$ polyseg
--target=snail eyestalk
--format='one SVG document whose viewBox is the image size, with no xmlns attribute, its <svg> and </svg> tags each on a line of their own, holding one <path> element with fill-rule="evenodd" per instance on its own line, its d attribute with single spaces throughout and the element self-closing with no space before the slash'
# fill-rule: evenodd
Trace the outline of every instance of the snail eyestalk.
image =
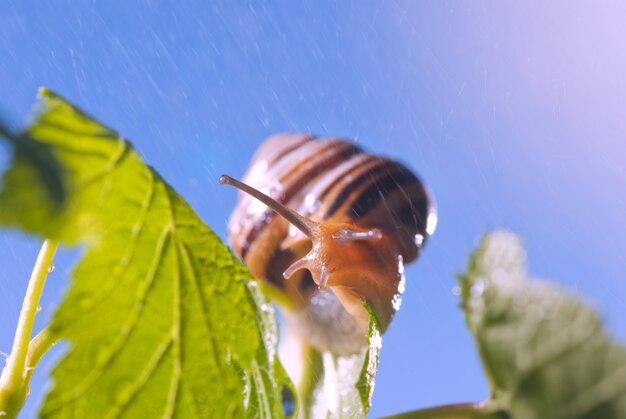
<svg viewBox="0 0 626 419">
<path fill-rule="evenodd" d="M 288 267 L 283 273 L 283 278 L 288 279 L 294 275 L 298 270 L 305 269 L 309 269 L 309 260 L 307 256 L 297 260 Z"/>
<path fill-rule="evenodd" d="M 349 229 L 341 229 L 337 231 L 333 234 L 333 239 L 346 240 L 380 240 L 382 237 L 382 232 L 379 228 L 375 228 L 367 231 L 357 231 Z"/>
<path fill-rule="evenodd" d="M 225 174 L 219 178 L 220 183 L 233 186 L 262 202 L 274 211 L 283 217 L 297 228 L 309 238 L 314 239 L 315 237 L 315 232 L 319 227 L 318 223 L 315 222 L 304 217 L 292 210 L 286 207 L 272 198 L 260 191 Z"/>
</svg>

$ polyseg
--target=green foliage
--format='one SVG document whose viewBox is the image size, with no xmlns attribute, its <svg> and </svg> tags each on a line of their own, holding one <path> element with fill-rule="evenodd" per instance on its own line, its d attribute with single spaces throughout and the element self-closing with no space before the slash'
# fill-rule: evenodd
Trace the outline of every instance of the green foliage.
<svg viewBox="0 0 626 419">
<path fill-rule="evenodd" d="M 45 417 L 108 416 L 125 417 L 243 417 L 282 417 L 281 394 L 289 382 L 276 356 L 277 331 L 273 311 L 247 270 L 176 192 L 169 187 L 152 168 L 144 164 L 130 143 L 48 90 L 42 90 L 42 110 L 24 136 L 50 152 L 43 160 L 47 164 L 58 160 L 64 168 L 62 176 L 68 196 L 60 211 L 47 203 L 36 163 L 18 155 L 4 177 L 0 222 L 19 227 L 68 244 L 87 243 L 86 253 L 74 272 L 72 285 L 54 316 L 50 328 L 52 335 L 69 340 L 70 350 L 53 371 L 54 384 L 40 412 Z"/>
<path fill-rule="evenodd" d="M 26 133 L 15 135 L 0 123 L 0 138 L 4 138 L 13 148 L 11 168 L 3 174 L 2 182 L 3 188 L 0 192 L 0 223 L 11 225 L 19 225 L 21 219 L 39 220 L 40 225 L 44 224 L 44 220 L 51 214 L 59 211 L 66 197 L 66 191 L 63 177 L 64 173 L 63 168 L 58 160 L 54 156 L 50 145 L 34 140 Z"/>
<path fill-rule="evenodd" d="M 370 306 L 366 304 L 366 308 L 370 316 L 367 339 L 368 343 L 364 354 L 364 358 L 358 380 L 355 385 L 358 391 L 362 407 L 366 415 L 371 405 L 375 382 L 375 378 L 378 367 L 380 350 L 382 346 L 381 329 Z"/>
<path fill-rule="evenodd" d="M 379 353 L 382 343 L 379 326 L 374 317 L 370 307 L 366 303 L 366 308 L 370 314 L 368 337 L 368 343 L 362 351 L 352 355 L 340 356 L 326 352 L 322 353 L 307 345 L 303 349 L 302 359 L 304 363 L 303 376 L 299 384 L 301 417 L 305 419 L 323 417 L 342 418 L 365 417 L 369 410 L 374 389 L 375 377 L 378 365 Z"/>
<path fill-rule="evenodd" d="M 545 282 L 527 280 L 525 252 L 519 239 L 510 232 L 500 231 L 486 236 L 479 248 L 472 257 L 466 274 L 460 277 L 463 301 L 468 326 L 476 340 L 491 387 L 491 404 L 502 408 L 515 418 L 626 418 L 626 350 L 607 336 L 596 313 L 578 299 Z"/>
<path fill-rule="evenodd" d="M 348 356 L 339 356 L 325 353 L 324 360 L 324 393 L 334 395 L 336 399 L 334 405 L 330 410 L 330 416 L 344 418 L 365 417 L 371 405 L 371 400 L 374 389 L 375 377 L 378 367 L 379 353 L 382 343 L 380 329 L 370 307 L 366 306 L 370 316 L 368 335 L 368 343 L 362 351 L 356 354 Z"/>
</svg>

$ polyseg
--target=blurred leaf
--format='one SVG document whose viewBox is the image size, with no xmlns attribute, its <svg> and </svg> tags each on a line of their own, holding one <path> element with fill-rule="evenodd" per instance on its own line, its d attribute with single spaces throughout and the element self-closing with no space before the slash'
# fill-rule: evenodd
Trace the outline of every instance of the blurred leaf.
<svg viewBox="0 0 626 419">
<path fill-rule="evenodd" d="M 468 272 L 460 278 L 467 323 L 476 340 L 483 363 L 490 382 L 492 399 L 495 405 L 500 405 L 515 418 L 626 418 L 626 350 L 607 336 L 596 313 L 576 298 L 547 283 L 528 280 L 525 263 L 526 255 L 520 240 L 510 232 L 498 231 L 486 236 L 470 261 Z"/>
<path fill-rule="evenodd" d="M 84 257 L 75 270 L 73 283 L 52 320 L 51 332 L 70 341 L 70 350 L 53 371 L 54 384 L 40 410 L 43 417 L 282 417 L 281 395 L 290 384 L 276 356 L 277 329 L 273 309 L 258 289 L 249 272 L 174 190 L 151 168 L 145 165 L 130 143 L 48 90 L 42 90 L 43 109 L 26 133 L 40 144 L 45 144 L 64 165 L 69 197 L 63 211 L 57 214 L 24 212 L 12 215 L 23 228 L 69 243 L 88 243 Z M 5 190 L 13 204 L 45 204 L 41 196 L 26 196 L 19 191 L 34 180 L 5 177 Z M 17 160 L 9 172 L 19 172 L 25 163 Z"/>
<path fill-rule="evenodd" d="M 12 147 L 13 151 L 10 167 L 3 175 L 0 193 L 0 223 L 11 226 L 19 225 L 23 218 L 42 220 L 40 224 L 54 214 L 60 212 L 66 196 L 62 165 L 54 156 L 50 145 L 33 140 L 27 133 L 13 134 L 0 122 L 0 138 L 5 138 Z"/>
<path fill-rule="evenodd" d="M 315 417 L 316 410 L 316 406 L 320 406 L 323 410 L 318 416 L 326 414 L 327 408 L 323 402 L 323 389 L 324 365 L 323 354 L 319 351 L 306 343 L 303 344 L 300 361 L 302 364 L 302 375 L 298 384 L 299 406 L 301 413 L 300 417 L 304 419 L 310 419 Z"/>
</svg>

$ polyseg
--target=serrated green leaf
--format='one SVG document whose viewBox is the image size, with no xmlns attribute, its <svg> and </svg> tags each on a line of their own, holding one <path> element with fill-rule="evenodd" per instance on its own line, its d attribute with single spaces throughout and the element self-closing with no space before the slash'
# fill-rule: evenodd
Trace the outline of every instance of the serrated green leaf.
<svg viewBox="0 0 626 419">
<path fill-rule="evenodd" d="M 295 415 L 295 398 L 296 390 L 283 367 L 278 360 L 278 356 L 276 351 L 278 343 L 278 331 L 274 309 L 262 292 L 260 287 L 255 281 L 246 281 L 246 286 L 250 303 L 259 309 L 255 311 L 256 322 L 265 333 L 261 335 L 264 345 L 259 346 L 257 357 L 253 362 L 253 374 L 248 374 L 245 378 L 249 380 L 246 387 L 249 398 L 247 405 L 247 417 L 276 417 L 276 412 L 285 413 L 289 416 Z M 273 365 L 273 370 L 266 366 Z M 294 406 L 289 406 L 290 402 Z"/>
<path fill-rule="evenodd" d="M 365 304 L 370 318 L 367 339 L 367 344 L 361 352 L 350 356 L 332 356 L 324 359 L 325 374 L 331 374 L 324 382 L 326 392 L 333 391 L 333 386 L 337 399 L 336 408 L 332 412 L 334 417 L 344 418 L 365 417 L 369 410 L 374 389 L 375 379 L 378 367 L 379 353 L 382 345 L 381 330 L 370 306 Z"/>
<path fill-rule="evenodd" d="M 478 250 L 471 259 L 467 273 L 460 278 L 467 323 L 476 340 L 490 383 L 493 402 L 508 411 L 515 418 L 626 418 L 626 349 L 607 336 L 596 313 L 578 299 L 545 282 L 527 280 L 525 252 L 519 239 L 511 232 L 499 231 L 486 236 Z"/>
<path fill-rule="evenodd" d="M 30 137 L 48 146 L 64 166 L 69 198 L 62 212 L 33 215 L 27 212 L 15 219 L 23 228 L 69 243 L 87 243 L 86 253 L 74 272 L 72 285 L 52 319 L 51 332 L 70 341 L 70 350 L 53 371 L 54 384 L 40 410 L 43 417 L 277 417 L 283 416 L 281 393 L 290 384 L 276 356 L 276 325 L 273 310 L 251 279 L 250 273 L 172 188 L 167 185 L 153 169 L 144 164 L 129 142 L 50 91 L 42 90 L 42 111 L 27 132 Z M 15 177 L 5 178 L 5 191 L 16 191 Z M 43 202 L 40 197 L 33 197 L 33 202 Z M 21 202 L 18 194 L 12 202 Z M 8 172 L 21 170 L 14 166 Z"/>
</svg>

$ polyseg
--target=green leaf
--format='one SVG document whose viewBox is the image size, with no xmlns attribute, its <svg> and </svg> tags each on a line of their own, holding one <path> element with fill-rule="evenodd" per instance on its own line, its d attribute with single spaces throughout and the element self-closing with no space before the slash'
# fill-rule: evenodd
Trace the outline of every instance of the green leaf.
<svg viewBox="0 0 626 419">
<path fill-rule="evenodd" d="M 476 340 L 484 366 L 490 382 L 493 403 L 501 406 L 516 418 L 626 418 L 626 349 L 607 336 L 596 313 L 577 298 L 568 294 L 545 282 L 528 280 L 525 263 L 525 251 L 519 239 L 511 232 L 499 231 L 486 236 L 479 248 L 472 257 L 466 274 L 460 277 L 463 300 L 467 323 Z"/>
<path fill-rule="evenodd" d="M 374 392 L 375 378 L 378 367 L 380 350 L 382 346 L 381 329 L 370 306 L 367 304 L 365 305 L 370 317 L 367 339 L 368 344 L 365 352 L 362 366 L 356 386 L 365 415 L 371 406 L 372 397 Z"/>
<path fill-rule="evenodd" d="M 374 389 L 375 377 L 378 366 L 379 354 L 382 344 L 380 328 L 370 307 L 366 303 L 366 308 L 370 316 L 369 329 L 367 339 L 367 345 L 361 352 L 347 356 L 341 356 L 325 352 L 321 353 L 310 347 L 305 348 L 303 359 L 306 363 L 302 380 L 300 384 L 300 405 L 304 418 L 330 417 L 339 418 L 365 417 L 369 410 Z"/>
<path fill-rule="evenodd" d="M 50 91 L 42 89 L 43 109 L 27 132 L 29 137 L 50 147 L 52 153 L 64 166 L 69 198 L 62 212 L 31 215 L 29 211 L 13 220 L 26 229 L 69 243 L 87 243 L 85 255 L 76 268 L 71 286 L 52 320 L 51 332 L 69 341 L 70 350 L 53 371 L 54 384 L 41 409 L 42 417 L 279 417 L 283 415 L 281 394 L 291 385 L 277 359 L 276 348 L 277 331 L 273 309 L 258 289 L 249 272 L 179 195 L 150 167 L 145 164 L 129 142 Z M 20 196 L 18 178 L 5 176 L 5 191 L 12 197 L 11 205 L 22 204 L 21 199 L 32 198 L 32 202 L 43 203 L 42 197 Z M 9 172 L 22 170 L 24 163 L 17 160 Z"/>
<path fill-rule="evenodd" d="M 3 175 L 0 193 L 0 223 L 10 226 L 18 226 L 25 217 L 31 220 L 40 220 L 39 224 L 43 225 L 48 218 L 61 210 L 66 198 L 66 189 L 63 178 L 64 174 L 63 167 L 53 154 L 50 145 L 36 141 L 26 133 L 15 135 L 7 128 L 0 123 L 0 138 L 4 138 L 14 148 L 10 168 Z"/>
<path fill-rule="evenodd" d="M 369 410 L 374 389 L 375 377 L 378 366 L 379 354 L 382 344 L 380 329 L 370 306 L 366 304 L 366 308 L 370 316 L 367 340 L 367 346 L 359 353 L 349 356 L 340 356 L 332 355 L 324 358 L 324 368 L 325 374 L 324 385 L 326 394 L 334 393 L 336 397 L 336 405 L 331 411 L 334 417 L 346 418 L 365 417 Z"/>
</svg>

